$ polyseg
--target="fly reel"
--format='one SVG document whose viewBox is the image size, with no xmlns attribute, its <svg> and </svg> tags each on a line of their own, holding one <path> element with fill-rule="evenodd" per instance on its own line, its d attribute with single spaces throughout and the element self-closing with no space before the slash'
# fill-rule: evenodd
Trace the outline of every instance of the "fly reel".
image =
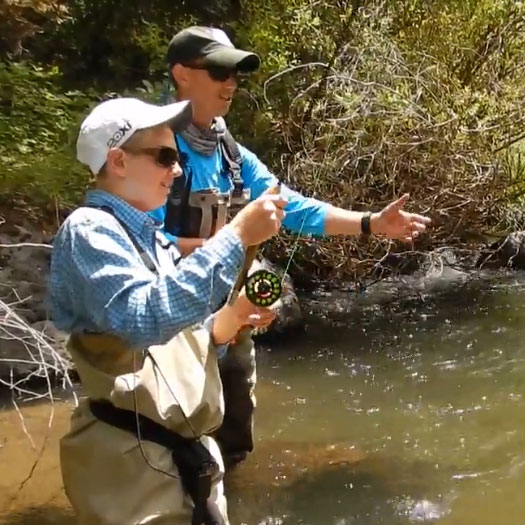
<svg viewBox="0 0 525 525">
<path fill-rule="evenodd" d="M 248 277 L 245 284 L 246 296 L 255 306 L 268 307 L 274 304 L 282 295 L 282 286 L 280 277 L 271 271 L 262 269 L 255 272 Z"/>
</svg>

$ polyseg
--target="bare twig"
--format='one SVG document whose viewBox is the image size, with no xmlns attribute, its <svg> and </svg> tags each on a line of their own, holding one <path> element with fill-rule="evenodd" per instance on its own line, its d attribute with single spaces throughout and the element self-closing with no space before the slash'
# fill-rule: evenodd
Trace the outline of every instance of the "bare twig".
<svg viewBox="0 0 525 525">
<path fill-rule="evenodd" d="M 51 339 L 44 333 L 34 329 L 14 309 L 24 301 L 21 300 L 13 304 L 8 304 L 0 300 L 0 340 L 15 341 L 26 351 L 27 357 L 3 357 L 0 362 L 12 365 L 9 380 L 0 378 L 0 384 L 12 391 L 12 404 L 20 419 L 23 431 L 30 443 L 32 448 L 36 450 L 37 446 L 26 425 L 25 418 L 17 400 L 30 401 L 47 399 L 50 403 L 50 410 L 47 427 L 47 431 L 39 447 L 37 456 L 24 480 L 21 482 L 18 490 L 21 491 L 33 475 L 48 443 L 54 416 L 54 386 L 50 375 L 61 380 L 61 387 L 73 392 L 75 404 L 77 402 L 72 383 L 69 375 L 70 363 L 53 348 Z M 31 385 L 34 379 L 44 380 L 46 387 L 44 392 L 34 391 Z M 21 365 L 29 367 L 28 371 L 21 377 L 15 380 L 13 368 Z"/>
<path fill-rule="evenodd" d="M 25 419 L 18 405 L 14 396 L 13 394 L 12 399 L 12 403 L 18 415 L 21 422 L 22 428 L 24 433 L 28 439 L 30 443 L 33 450 L 36 450 L 36 446 L 34 441 L 32 437 L 28 431 L 25 423 Z"/>
<path fill-rule="evenodd" d="M 455 84 L 438 59 L 427 53 L 404 51 L 388 31 L 377 33 L 375 26 L 386 4 L 369 4 L 362 9 L 370 11 L 356 22 L 354 38 L 344 48 L 323 79 L 327 84 L 322 96 L 317 96 L 320 79 L 307 83 L 308 75 L 298 75 L 296 91 L 290 93 L 291 104 L 281 123 L 289 150 L 295 152 L 284 167 L 289 185 L 311 196 L 321 195 L 323 200 L 344 208 L 377 210 L 402 193 L 410 192 L 415 211 L 429 214 L 434 221 L 429 236 L 423 236 L 416 246 L 421 250 L 449 246 L 461 247 L 471 239 L 470 232 L 496 231 L 512 222 L 513 227 L 525 226 L 525 214 L 508 216 L 509 196 L 525 192 L 523 178 L 516 174 L 516 185 L 509 184 L 509 170 L 493 152 L 523 138 L 523 118 L 522 97 L 509 98 L 509 102 L 502 108 L 501 100 L 487 88 L 487 92 L 464 94 L 462 84 Z M 322 239 L 315 243 L 296 240 L 292 237 L 273 241 L 275 259 L 289 264 L 289 250 L 283 250 L 283 245 L 292 240 L 293 265 L 305 272 L 305 277 L 342 278 L 366 278 L 384 266 L 389 254 L 404 248 L 401 244 L 375 240 L 364 243 L 358 239 Z M 293 66 L 273 76 L 265 84 L 264 95 L 268 104 L 268 87 L 282 75 L 295 72 L 298 68 Z M 482 48 L 484 67 L 493 59 L 486 54 L 498 52 L 492 48 Z M 443 262 L 436 258 L 431 264 L 431 272 L 443 272 Z M 488 103 L 483 112 L 478 111 L 480 97 Z M 458 106 L 458 98 L 464 101 L 464 109 Z M 312 63 L 325 68 L 326 64 Z M 473 52 L 465 47 L 464 53 Z"/>
<path fill-rule="evenodd" d="M 26 353 L 26 358 L 19 356 L 13 358 L 3 357 L 0 362 L 7 362 L 13 365 L 29 365 L 32 370 L 21 379 L 9 382 L 0 379 L 0 383 L 12 390 L 14 394 L 19 395 L 25 398 L 29 396 L 33 399 L 45 397 L 53 401 L 53 390 L 50 373 L 61 381 L 62 388 L 72 389 L 73 385 L 69 375 L 71 365 L 70 361 L 57 352 L 50 342 L 52 342 L 46 334 L 31 327 L 24 318 L 19 315 L 14 308 L 20 303 L 8 304 L 0 299 L 0 340 L 17 341 Z M 32 391 L 22 386 L 37 378 L 44 379 L 47 389 L 45 395 Z"/>
<path fill-rule="evenodd" d="M 20 248 L 24 247 L 41 248 L 48 249 L 52 249 L 52 245 L 40 243 L 29 243 L 23 242 L 25 243 L 4 244 L 0 244 L 0 248 L 9 249 Z"/>
<path fill-rule="evenodd" d="M 51 401 L 50 408 L 50 412 L 48 420 L 47 431 L 45 435 L 40 448 L 37 456 L 25 479 L 19 484 L 18 492 L 22 491 L 25 485 L 31 478 L 44 452 L 48 442 L 54 416 L 54 405 Z"/>
</svg>

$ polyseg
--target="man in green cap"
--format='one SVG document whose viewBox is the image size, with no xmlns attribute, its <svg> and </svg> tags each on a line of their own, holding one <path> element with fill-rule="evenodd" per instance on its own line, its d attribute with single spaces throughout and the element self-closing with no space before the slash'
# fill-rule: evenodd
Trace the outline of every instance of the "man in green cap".
<svg viewBox="0 0 525 525">
<path fill-rule="evenodd" d="M 198 248 L 224 224 L 227 216 L 280 182 L 253 153 L 236 142 L 228 131 L 223 118 L 228 112 L 236 89 L 238 75 L 255 71 L 261 65 L 257 54 L 235 48 L 226 34 L 219 29 L 207 27 L 190 27 L 176 34 L 168 45 L 167 58 L 171 78 L 175 87 L 177 100 L 190 100 L 193 107 L 193 121 L 187 128 L 175 135 L 177 146 L 180 151 L 184 176 L 179 179 L 181 184 L 173 187 L 166 205 L 153 212 L 154 217 L 164 222 L 166 232 L 172 235 L 182 253 L 187 254 Z M 430 219 L 402 210 L 409 196 L 403 196 L 376 213 L 346 210 L 302 195 L 282 185 L 281 193 L 288 201 L 283 225 L 292 231 L 317 235 L 338 235 L 381 234 L 391 238 L 410 240 L 425 229 Z M 226 459 L 237 461 L 243 459 L 253 447 L 252 430 L 252 415 L 255 404 L 253 389 L 255 381 L 255 353 L 249 331 L 239 334 L 236 345 L 230 345 L 227 355 L 221 361 L 221 371 L 225 393 L 225 419 L 217 436 Z"/>
</svg>

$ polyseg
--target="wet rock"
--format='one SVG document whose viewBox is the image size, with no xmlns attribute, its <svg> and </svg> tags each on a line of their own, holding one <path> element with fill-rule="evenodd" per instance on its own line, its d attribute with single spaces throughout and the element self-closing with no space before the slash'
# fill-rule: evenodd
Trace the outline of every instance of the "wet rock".
<svg viewBox="0 0 525 525">
<path fill-rule="evenodd" d="M 377 278 L 392 274 L 392 273 L 400 275 L 409 275 L 418 271 L 421 267 L 425 260 L 425 254 L 420 252 L 408 251 L 402 252 L 389 252 L 376 266 L 373 273 L 373 278 Z"/>
<path fill-rule="evenodd" d="M 66 335 L 55 328 L 51 321 L 46 320 L 28 324 L 14 312 L 8 313 L 2 312 L 3 316 L 0 316 L 0 379 L 7 381 L 16 380 L 30 376 L 37 378 L 45 378 L 49 373 L 49 376 L 59 376 L 63 372 L 71 367 L 71 362 L 65 350 Z"/>
<path fill-rule="evenodd" d="M 0 378 L 7 380 L 24 378 L 30 375 L 43 377 L 47 371 L 52 371 L 66 363 L 63 348 L 63 335 L 58 332 L 48 320 L 45 304 L 46 290 L 46 281 L 51 254 L 51 250 L 45 246 L 51 239 L 37 225 L 33 226 L 21 217 L 17 216 L 0 224 L 0 243 L 10 247 L 0 248 Z M 43 246 L 31 246 L 13 247 L 21 243 L 31 243 Z"/>
<path fill-rule="evenodd" d="M 65 358 L 67 354 L 64 349 L 68 336 L 66 333 L 61 331 L 56 328 L 52 321 L 48 320 L 44 320 L 35 323 L 31 325 L 31 328 L 42 334 L 43 337 L 48 341 L 58 354 Z"/>
<path fill-rule="evenodd" d="M 495 242 L 482 251 L 476 265 L 480 268 L 497 268 L 506 267 L 516 269 L 525 269 L 525 231 L 517 231 L 510 234 L 504 239 Z"/>
</svg>

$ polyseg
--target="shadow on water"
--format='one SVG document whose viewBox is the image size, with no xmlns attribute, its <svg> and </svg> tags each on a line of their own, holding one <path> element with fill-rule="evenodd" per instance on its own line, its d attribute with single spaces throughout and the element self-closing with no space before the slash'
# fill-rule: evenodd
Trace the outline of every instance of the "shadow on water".
<svg viewBox="0 0 525 525">
<path fill-rule="evenodd" d="M 433 312 L 437 320 L 445 318 L 453 312 L 457 312 L 465 318 L 472 317 L 474 312 L 473 307 L 489 308 L 498 302 L 499 292 L 512 296 L 514 285 L 521 286 L 524 276 L 514 274 L 515 280 L 511 280 L 508 276 L 504 275 L 499 278 L 483 279 L 473 279 L 431 291 L 418 291 L 408 287 L 397 289 L 389 283 L 382 283 L 381 289 L 373 287 L 365 293 L 346 291 L 321 292 L 310 294 L 306 299 L 306 308 L 309 315 L 308 321 L 314 325 L 344 326 L 350 321 L 363 321 L 373 326 L 377 323 L 396 320 L 398 318 L 409 320 L 419 320 L 422 313 Z"/>
<path fill-rule="evenodd" d="M 298 523 L 308 515 L 308 523 L 315 525 L 358 523 L 362 525 L 374 525 L 381 523 L 401 525 L 407 522 L 407 514 L 412 510 L 413 502 L 428 500 L 438 501 L 439 493 L 430 483 L 423 484 L 416 473 L 423 467 L 414 464 L 410 479 L 397 478 L 396 465 L 390 465 L 394 468 L 386 477 L 375 469 L 376 465 L 369 465 L 366 461 L 349 469 L 340 466 L 334 470 L 316 474 L 308 474 L 302 479 L 291 485 L 288 492 L 290 496 L 284 509 L 287 519 L 284 523 Z M 314 506 L 310 503 L 316 498 L 322 498 L 322 505 Z M 433 520 L 422 517 L 420 520 L 429 523 Z M 329 492 L 326 487 L 333 487 Z M 326 515 L 330 508 L 330 516 Z M 424 476 L 429 476 L 425 471 Z M 387 461 L 385 467 L 389 466 Z"/>
<path fill-rule="evenodd" d="M 383 283 L 381 288 L 373 287 L 364 294 L 357 295 L 352 292 L 335 292 L 312 294 L 304 304 L 307 323 L 305 334 L 291 340 L 275 341 L 272 346 L 274 350 L 286 355 L 305 356 L 327 349 L 340 351 L 350 341 L 345 353 L 354 356 L 395 352 L 427 351 L 431 353 L 433 348 L 440 348 L 442 340 L 452 339 L 456 347 L 463 341 L 472 347 L 481 351 L 491 345 L 497 346 L 505 331 L 506 347 L 520 343 L 522 335 L 520 328 L 525 316 L 521 315 L 525 278 L 525 272 L 515 272 L 510 275 L 505 274 L 449 283 L 438 289 L 425 290 L 415 293 L 411 287 L 396 289 L 389 283 Z M 489 338 L 485 345 L 476 345 L 477 340 Z"/>
<path fill-rule="evenodd" d="M 278 525 L 306 524 L 311 525 L 348 524 L 375 525 L 381 523 L 392 525 L 402 525 L 413 521 L 432 523 L 447 514 L 451 496 L 443 497 L 444 491 L 448 490 L 450 474 L 438 469 L 428 461 L 407 461 L 403 459 L 378 455 L 366 456 L 361 452 L 340 446 L 304 448 L 295 444 L 295 449 L 279 450 L 280 444 L 274 443 L 275 448 L 269 452 L 267 443 L 257 448 L 252 458 L 229 474 L 226 483 L 230 505 L 232 523 Z"/>
</svg>

